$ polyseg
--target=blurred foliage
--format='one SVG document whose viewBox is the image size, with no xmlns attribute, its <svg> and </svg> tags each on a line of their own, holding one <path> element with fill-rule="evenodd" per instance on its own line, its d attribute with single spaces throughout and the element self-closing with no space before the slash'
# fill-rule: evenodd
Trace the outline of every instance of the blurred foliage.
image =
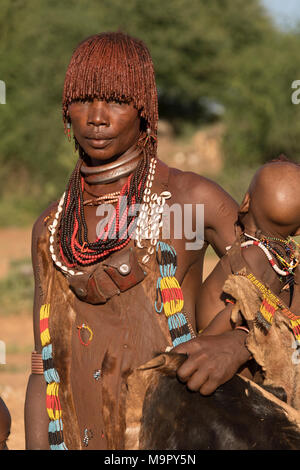
<svg viewBox="0 0 300 470">
<path fill-rule="evenodd" d="M 55 0 L 1 0 L 0 21 L 0 79 L 5 81 L 7 89 L 6 105 L 0 106 L 0 197 L 0 224 L 24 224 L 60 195 L 77 157 L 64 135 L 61 114 L 61 98 L 65 71 L 73 50 L 82 39 L 95 33 L 120 29 L 145 41 L 151 52 L 155 67 L 160 100 L 160 116 L 168 118 L 179 136 L 187 121 L 198 127 L 205 121 L 221 119 L 226 123 L 225 150 L 227 175 L 242 167 L 254 167 L 282 152 L 292 159 L 299 159 L 300 135 L 300 107 L 291 104 L 291 83 L 300 77 L 300 64 L 298 58 L 299 33 L 285 33 L 276 29 L 260 4 L 259 0 L 213 0 L 209 2 L 202 0 L 148 0 L 144 2 L 137 0 L 70 0 L 66 3 Z M 209 113 L 203 104 L 202 98 L 224 105 L 225 113 L 219 117 Z"/>
<path fill-rule="evenodd" d="M 5 316 L 19 314 L 22 312 L 31 312 L 33 304 L 34 285 L 34 281 L 30 259 L 22 259 L 20 260 L 16 260 L 12 262 L 8 273 L 5 277 L 0 279 L 0 317 Z"/>
</svg>

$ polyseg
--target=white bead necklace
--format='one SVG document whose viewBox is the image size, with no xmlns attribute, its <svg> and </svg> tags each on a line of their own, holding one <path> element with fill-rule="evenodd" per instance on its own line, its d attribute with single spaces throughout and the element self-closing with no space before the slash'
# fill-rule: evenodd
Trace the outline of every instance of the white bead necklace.
<svg viewBox="0 0 300 470">
<path fill-rule="evenodd" d="M 136 244 L 138 248 L 145 248 L 141 241 L 144 239 L 150 239 L 150 245 L 147 250 L 147 252 L 142 259 L 142 263 L 145 264 L 149 261 L 150 257 L 155 251 L 155 247 L 159 238 L 160 229 L 162 226 L 162 214 L 164 209 L 165 201 L 171 197 L 171 193 L 168 191 L 163 191 L 158 197 L 157 193 L 151 193 L 151 189 L 154 178 L 157 161 L 156 158 L 152 158 L 150 162 L 149 172 L 146 183 L 143 195 L 143 203 L 137 220 L 135 234 Z"/>
<path fill-rule="evenodd" d="M 267 248 L 258 240 L 250 240 L 245 242 L 241 243 L 241 247 L 245 247 L 250 246 L 252 245 L 257 246 L 262 249 L 270 263 L 272 267 L 279 275 L 284 276 L 286 276 L 290 273 L 287 271 L 285 271 L 279 268 L 275 262 L 271 254 Z"/>
<path fill-rule="evenodd" d="M 63 194 L 58 205 L 57 211 L 54 217 L 54 219 L 52 225 L 49 225 L 48 228 L 49 229 L 51 234 L 50 237 L 49 242 L 49 246 L 50 254 L 54 263 L 55 263 L 57 267 L 65 273 L 71 275 L 80 275 L 84 274 L 83 272 L 79 271 L 75 271 L 63 265 L 57 258 L 54 248 L 54 238 L 56 231 L 58 223 L 58 219 L 61 212 L 65 197 L 65 193 L 63 193 Z"/>
</svg>

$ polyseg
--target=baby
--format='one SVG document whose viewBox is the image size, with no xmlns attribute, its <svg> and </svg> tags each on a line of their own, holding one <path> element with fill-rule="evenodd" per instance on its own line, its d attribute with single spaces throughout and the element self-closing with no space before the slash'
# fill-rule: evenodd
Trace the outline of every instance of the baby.
<svg viewBox="0 0 300 470">
<path fill-rule="evenodd" d="M 258 383 L 284 388 L 288 403 L 300 410 L 300 391 L 297 378 L 299 361 L 295 354 L 300 341 L 300 262 L 299 244 L 289 237 L 300 235 L 300 165 L 292 162 L 279 160 L 268 163 L 261 167 L 255 175 L 244 198 L 239 210 L 236 241 L 204 282 L 198 306 L 199 313 L 197 326 L 200 330 L 200 335 L 215 335 L 237 328 L 245 330 L 246 345 L 260 368 L 261 378 Z M 217 295 L 219 300 L 219 311 L 210 311 L 210 298 Z M 202 319 L 201 311 L 212 314 L 210 323 Z"/>
<path fill-rule="evenodd" d="M 287 305 L 300 313 L 300 305 L 298 291 L 295 287 L 297 268 L 300 258 L 299 245 L 289 237 L 300 235 L 300 165 L 287 161 L 273 161 L 261 167 L 255 175 L 244 198 L 239 210 L 239 216 L 237 224 L 237 239 L 235 244 L 228 248 L 227 254 L 222 258 L 203 284 L 199 308 L 200 313 L 197 320 L 198 329 L 203 330 L 201 334 L 218 334 L 233 328 L 237 323 L 242 324 L 242 317 L 236 319 L 235 325 L 232 324 L 231 315 L 234 300 L 224 293 L 223 288 L 225 282 L 229 275 L 237 272 L 244 267 L 256 277 L 261 283 L 265 285 Z M 216 294 L 219 298 L 219 313 L 210 309 L 210 298 Z M 212 322 L 203 323 L 201 311 L 210 311 Z"/>
</svg>

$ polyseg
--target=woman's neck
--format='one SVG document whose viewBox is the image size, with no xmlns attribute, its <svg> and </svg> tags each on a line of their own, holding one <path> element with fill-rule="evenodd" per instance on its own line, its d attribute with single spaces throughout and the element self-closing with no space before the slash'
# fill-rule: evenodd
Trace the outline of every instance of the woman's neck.
<svg viewBox="0 0 300 470">
<path fill-rule="evenodd" d="M 129 149 L 122 155 L 115 159 L 108 162 L 102 162 L 99 166 L 99 160 L 97 166 L 93 165 L 90 165 L 89 157 L 83 160 L 81 168 L 81 173 L 84 179 L 84 183 L 85 191 L 90 195 L 98 196 L 120 190 L 126 182 L 128 177 L 136 168 L 142 157 L 142 151 L 135 147 Z"/>
</svg>

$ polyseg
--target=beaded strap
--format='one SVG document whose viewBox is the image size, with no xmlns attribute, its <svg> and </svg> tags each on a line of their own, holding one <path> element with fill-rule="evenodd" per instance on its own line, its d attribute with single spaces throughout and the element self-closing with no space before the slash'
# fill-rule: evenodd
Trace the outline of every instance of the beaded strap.
<svg viewBox="0 0 300 470">
<path fill-rule="evenodd" d="M 163 309 L 168 321 L 168 325 L 170 332 L 172 342 L 174 347 L 195 337 L 191 327 L 188 323 L 186 317 L 182 311 L 184 303 L 183 294 L 180 286 L 175 276 L 177 265 L 177 258 L 175 249 L 171 246 L 164 242 L 159 241 L 157 244 L 156 251 L 161 276 L 157 282 L 157 293 L 155 303 L 155 308 L 157 313 L 161 313 Z M 158 297 L 160 297 L 160 306 L 158 306 Z M 159 260 L 159 250 L 161 255 Z"/>
<path fill-rule="evenodd" d="M 261 293 L 263 298 L 258 312 L 256 318 L 257 324 L 261 325 L 267 333 L 269 331 L 273 323 L 275 313 L 277 309 L 280 309 L 285 316 L 289 318 L 292 331 L 295 338 L 298 342 L 300 339 L 300 317 L 292 313 L 277 296 L 251 273 L 246 276 L 250 281 Z"/>
<path fill-rule="evenodd" d="M 40 309 L 40 335 L 42 347 L 42 356 L 44 372 L 44 376 L 47 384 L 46 401 L 47 410 L 50 421 L 48 431 L 50 450 L 68 450 L 64 442 L 63 433 L 62 413 L 60 401 L 58 396 L 60 379 L 57 371 L 54 367 L 51 341 L 49 327 L 50 304 L 43 304 Z"/>
</svg>

